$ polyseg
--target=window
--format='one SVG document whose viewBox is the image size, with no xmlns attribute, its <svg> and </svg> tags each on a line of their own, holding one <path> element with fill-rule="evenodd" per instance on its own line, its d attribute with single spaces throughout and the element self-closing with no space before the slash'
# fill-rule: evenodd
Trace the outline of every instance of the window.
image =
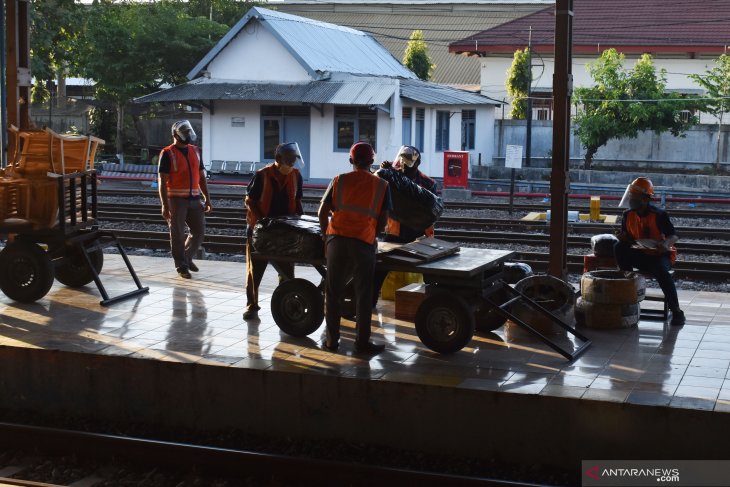
<svg viewBox="0 0 730 487">
<path fill-rule="evenodd" d="M 539 108 L 535 110 L 536 117 L 534 118 L 537 120 L 550 120 L 550 114 L 549 109 L 545 108 Z"/>
<path fill-rule="evenodd" d="M 462 139 L 461 150 L 474 150 L 475 146 L 475 132 L 476 110 L 462 110 L 462 118 L 461 137 Z"/>
<path fill-rule="evenodd" d="M 412 113 L 412 109 L 409 107 L 404 107 L 402 111 L 402 145 L 411 145 L 412 131 L 412 119 L 411 121 Z"/>
<path fill-rule="evenodd" d="M 425 108 L 416 108 L 415 127 L 415 146 L 420 152 L 424 152 L 425 148 L 424 147 L 425 120 Z"/>
<path fill-rule="evenodd" d="M 376 151 L 377 133 L 377 115 L 376 111 L 363 107 L 335 107 L 335 151 L 348 151 L 355 142 L 366 142 L 372 145 Z"/>
<path fill-rule="evenodd" d="M 437 111 L 436 124 L 436 141 L 435 145 L 436 151 L 444 151 L 449 149 L 449 135 L 450 113 L 447 111 Z"/>
<path fill-rule="evenodd" d="M 301 118 L 310 116 L 310 108 L 307 106 L 271 106 L 263 105 L 260 107 L 262 120 L 262 154 L 263 161 L 273 161 L 275 156 L 274 153 L 276 146 L 292 134 L 287 134 L 286 121 L 289 118 Z"/>
<path fill-rule="evenodd" d="M 692 117 L 697 115 L 695 110 L 682 110 L 679 115 L 681 121 L 685 123 L 689 123 Z"/>
</svg>

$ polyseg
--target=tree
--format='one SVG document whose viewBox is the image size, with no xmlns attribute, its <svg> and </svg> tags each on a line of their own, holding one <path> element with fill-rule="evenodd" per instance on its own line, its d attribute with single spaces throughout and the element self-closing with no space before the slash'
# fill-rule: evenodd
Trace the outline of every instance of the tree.
<svg viewBox="0 0 730 487">
<path fill-rule="evenodd" d="M 123 131 L 126 107 L 133 98 L 159 89 L 165 83 L 176 84 L 184 81 L 186 74 L 229 28 L 204 18 L 192 18 L 170 1 L 143 4 L 131 2 L 112 3 L 108 0 L 95 2 L 87 11 L 85 27 L 76 45 L 76 52 L 81 75 L 94 80 L 96 98 L 114 105 L 116 113 L 116 153 L 123 153 Z"/>
<path fill-rule="evenodd" d="M 421 30 L 414 30 L 410 37 L 405 52 L 403 60 L 403 64 L 414 73 L 420 80 L 429 80 L 436 66 L 432 62 L 428 53 L 428 48 Z"/>
<path fill-rule="evenodd" d="M 65 71 L 69 68 L 73 69 L 75 59 L 73 51 L 69 48 L 76 38 L 81 25 L 83 7 L 72 0 L 33 0 L 31 12 L 31 71 L 35 80 L 32 92 L 32 102 L 41 102 L 47 100 L 50 94 L 47 88 L 47 83 L 65 76 Z"/>
<path fill-rule="evenodd" d="M 173 0 L 182 7 L 187 14 L 192 17 L 204 17 L 208 19 L 231 27 L 242 18 L 249 9 L 257 5 L 264 5 L 266 1 L 236 0 Z"/>
<path fill-rule="evenodd" d="M 723 54 L 715 61 L 716 67 L 706 70 L 704 75 L 692 74 L 688 76 L 705 89 L 710 100 L 705 101 L 704 111 L 713 115 L 718 119 L 718 127 L 716 155 L 716 169 L 719 170 L 721 165 L 721 138 L 724 114 L 730 109 L 730 56 Z"/>
<path fill-rule="evenodd" d="M 628 70 L 624 67 L 624 56 L 612 48 L 603 52 L 596 62 L 588 65 L 588 69 L 595 86 L 577 88 L 575 92 L 576 102 L 583 105 L 583 110 L 576 115 L 574 132 L 586 149 L 584 169 L 590 169 L 593 158 L 598 149 L 614 138 L 636 138 L 641 131 L 651 130 L 658 134 L 668 131 L 675 136 L 682 136 L 689 127 L 697 123 L 697 118 L 692 116 L 684 120 L 681 113 L 685 110 L 693 110 L 702 108 L 700 101 L 675 93 L 665 93 L 666 79 L 665 69 L 657 73 L 651 55 L 643 54 L 632 69 Z"/>
<path fill-rule="evenodd" d="M 527 99 L 529 95 L 529 85 L 531 81 L 530 62 L 530 54 L 528 48 L 515 51 L 512 64 L 507 72 L 507 78 L 505 83 L 508 96 L 512 97 L 510 116 L 514 119 L 523 120 L 527 118 Z"/>
</svg>

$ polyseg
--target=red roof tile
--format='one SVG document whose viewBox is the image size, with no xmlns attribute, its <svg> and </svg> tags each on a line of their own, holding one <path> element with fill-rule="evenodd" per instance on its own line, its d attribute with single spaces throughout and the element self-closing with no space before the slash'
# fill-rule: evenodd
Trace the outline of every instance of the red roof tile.
<svg viewBox="0 0 730 487">
<path fill-rule="evenodd" d="M 573 50 L 575 54 L 597 53 L 613 46 L 622 52 L 687 53 L 720 54 L 730 43 L 730 0 L 685 0 L 681 1 L 655 0 L 574 0 Z M 554 48 L 555 7 L 549 7 L 543 10 L 449 44 L 449 51 L 453 53 L 510 53 L 527 46 L 529 28 L 532 27 L 533 49 L 538 52 L 552 53 Z"/>
</svg>

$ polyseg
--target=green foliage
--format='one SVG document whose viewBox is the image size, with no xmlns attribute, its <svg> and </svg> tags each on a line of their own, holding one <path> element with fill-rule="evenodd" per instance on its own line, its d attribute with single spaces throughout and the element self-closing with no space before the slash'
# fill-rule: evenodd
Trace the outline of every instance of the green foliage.
<svg viewBox="0 0 730 487">
<path fill-rule="evenodd" d="M 512 97 L 510 116 L 514 119 L 523 120 L 527 118 L 527 101 L 531 79 L 530 64 L 530 57 L 529 48 L 515 51 L 512 64 L 507 72 L 507 78 L 505 83 L 508 96 Z"/>
<path fill-rule="evenodd" d="M 583 110 L 576 115 L 574 132 L 586 149 L 585 168 L 589 170 L 593 157 L 598 149 L 612 139 L 629 138 L 636 138 L 641 131 L 651 130 L 658 134 L 668 131 L 675 136 L 682 136 L 689 127 L 697 123 L 696 117 L 689 117 L 688 122 L 682 119 L 682 110 L 702 109 L 701 101 L 675 93 L 665 93 L 666 73 L 663 69 L 658 74 L 650 55 L 643 54 L 632 69 L 628 70 L 624 65 L 625 57 L 614 49 L 605 50 L 595 63 L 588 65 L 588 69 L 595 86 L 576 88 L 575 93 L 576 101 L 583 105 Z"/>
<path fill-rule="evenodd" d="M 185 75 L 213 46 L 228 30 L 226 26 L 200 17 L 192 18 L 176 2 L 168 1 L 142 4 L 130 1 L 115 3 L 99 0 L 87 9 L 84 28 L 75 45 L 79 74 L 95 81 L 95 94 L 97 99 L 113 104 L 118 112 L 116 142 L 117 152 L 123 152 L 122 128 L 125 106 L 135 97 L 158 90 L 164 83 L 177 84 L 185 81 Z"/>
<path fill-rule="evenodd" d="M 50 94 L 46 86 L 47 82 L 55 79 L 67 69 L 74 70 L 75 59 L 74 52 L 70 48 L 76 39 L 81 28 L 83 7 L 72 0 L 32 0 L 31 9 L 31 71 L 35 79 L 31 97 L 33 102 L 40 102 L 45 101 L 49 98 Z"/>
<path fill-rule="evenodd" d="M 172 0 L 176 5 L 191 17 L 201 17 L 209 19 L 221 24 L 231 27 L 242 18 L 249 9 L 258 5 L 264 5 L 266 1 L 234 0 Z"/>
<path fill-rule="evenodd" d="M 414 73 L 420 80 L 429 80 L 436 66 L 432 62 L 428 53 L 428 48 L 423 35 L 423 31 L 417 30 L 412 32 L 404 54 L 403 64 Z"/>
</svg>

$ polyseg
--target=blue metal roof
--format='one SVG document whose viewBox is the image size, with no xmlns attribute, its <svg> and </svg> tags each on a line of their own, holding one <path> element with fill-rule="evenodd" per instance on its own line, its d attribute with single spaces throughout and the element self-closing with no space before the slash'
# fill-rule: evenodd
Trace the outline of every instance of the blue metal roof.
<svg viewBox="0 0 730 487">
<path fill-rule="evenodd" d="M 477 93 L 429 82 L 418 80 L 401 80 L 400 85 L 400 96 L 426 105 L 501 105 L 501 102 Z"/>
<path fill-rule="evenodd" d="M 250 21 L 258 21 L 298 60 L 314 79 L 324 79 L 331 73 L 346 73 L 361 75 L 396 77 L 414 79 L 415 75 L 403 65 L 369 34 L 349 28 L 274 11 L 259 7 L 253 7 L 214 47 L 188 74 L 188 79 L 195 79 L 206 67 L 236 36 Z"/>
</svg>

